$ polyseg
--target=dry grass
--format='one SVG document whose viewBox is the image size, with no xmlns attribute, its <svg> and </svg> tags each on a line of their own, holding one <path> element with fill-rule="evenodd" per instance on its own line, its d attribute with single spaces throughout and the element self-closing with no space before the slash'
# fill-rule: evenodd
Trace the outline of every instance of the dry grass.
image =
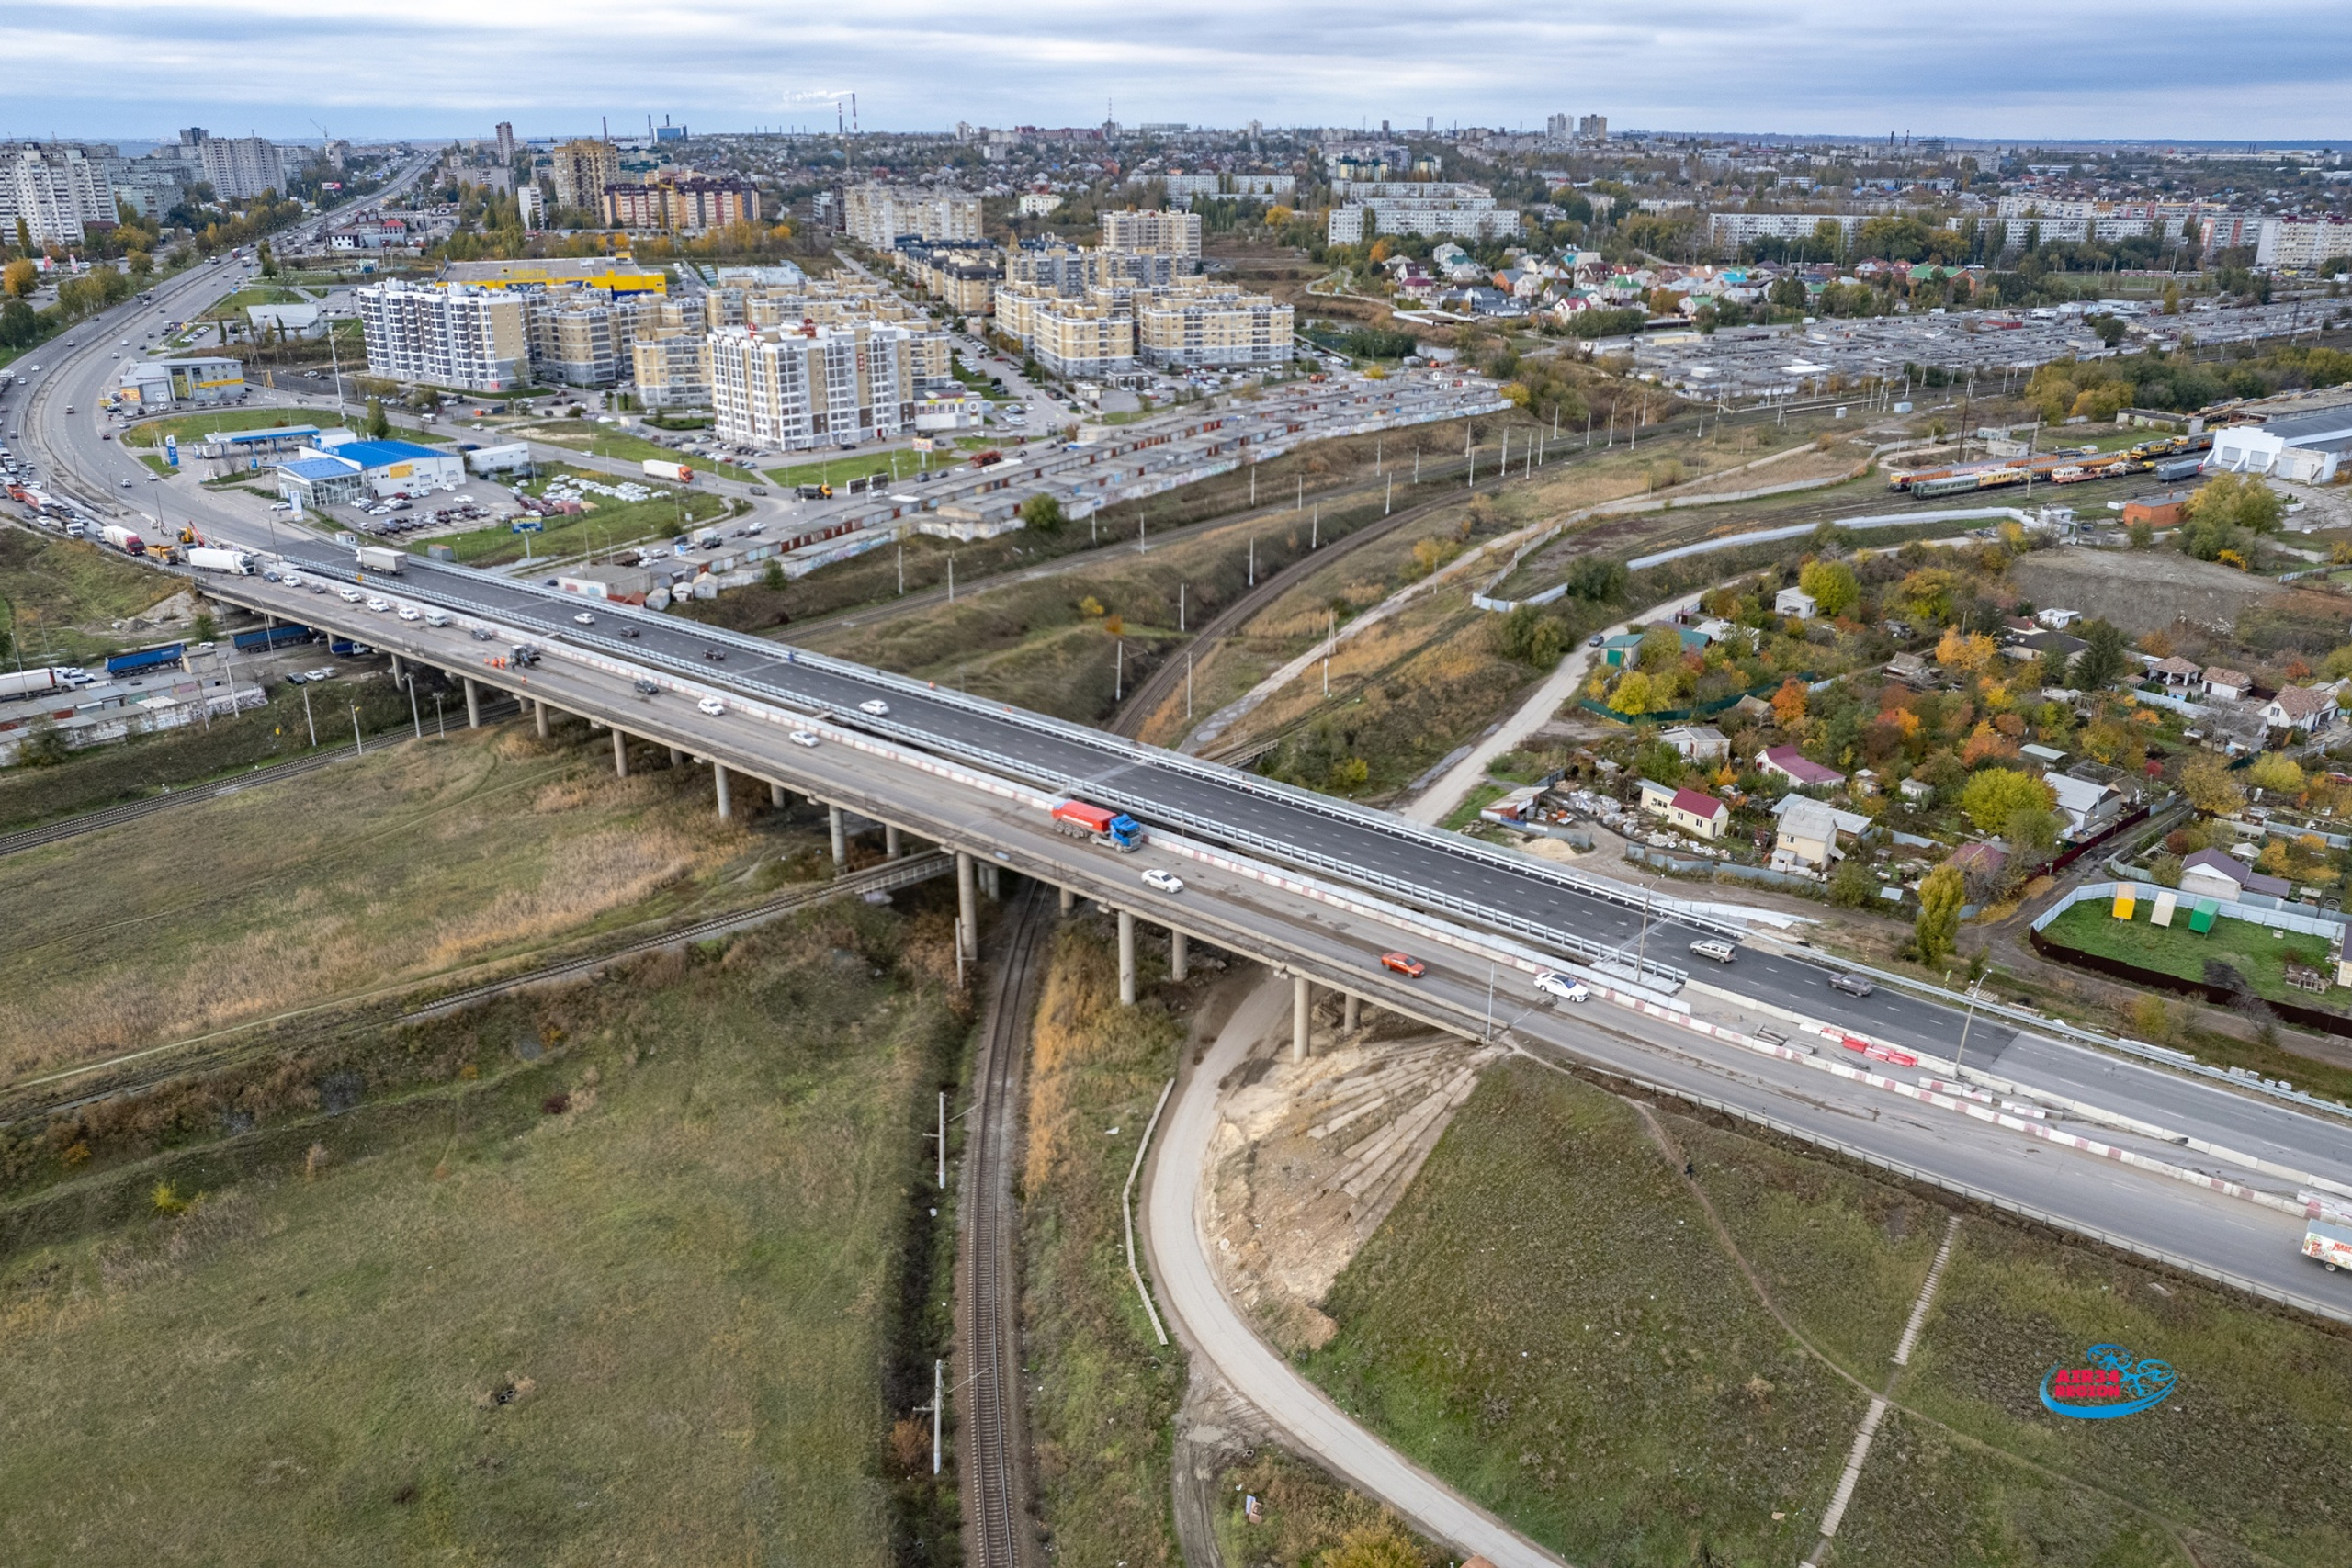
<svg viewBox="0 0 2352 1568">
<path fill-rule="evenodd" d="M 335 772 L 330 797 L 307 782 L 264 787 L 174 815 L 165 826 L 119 829 L 18 857 L 0 895 L 0 925 L 26 933 L 0 960 L 0 1070 L 9 1076 L 188 1036 L 544 945 L 622 914 L 663 914 L 693 905 L 759 845 L 741 827 L 718 824 L 688 774 L 613 779 L 591 758 L 478 736 L 430 748 L 390 750 Z"/>
<path fill-rule="evenodd" d="M 932 1087 L 960 1029 L 936 988 L 834 958 L 840 943 L 886 943 L 894 918 L 876 910 L 779 927 L 737 942 L 725 962 L 639 965 L 627 984 L 514 1001 L 430 1035 L 481 1071 L 446 1088 L 267 1130 L 243 1141 L 245 1168 L 229 1186 L 216 1174 L 225 1150 L 113 1174 L 142 1192 L 159 1178 L 193 1193 L 189 1161 L 213 1159 L 215 1191 L 177 1219 L 153 1214 L 0 1261 L 0 1512 L 12 1563 L 832 1563 L 862 1568 L 936 1559 L 894 1554 L 884 1434 L 907 1414 L 887 1366 Z M 575 1043 L 526 1066 L 514 1038 L 556 1030 Z"/>
</svg>

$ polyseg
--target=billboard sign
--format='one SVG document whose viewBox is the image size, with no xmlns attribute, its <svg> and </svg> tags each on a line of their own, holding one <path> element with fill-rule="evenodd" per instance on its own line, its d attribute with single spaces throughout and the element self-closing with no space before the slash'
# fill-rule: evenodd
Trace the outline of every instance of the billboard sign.
<svg viewBox="0 0 2352 1568">
<path fill-rule="evenodd" d="M 2124 1346 L 2104 1342 L 2088 1348 L 2079 1366 L 2054 1365 L 2045 1375 L 2040 1389 L 2041 1403 L 2052 1413 L 2072 1418 L 2096 1420 L 2115 1419 L 2152 1408 L 2172 1395 L 2177 1385 L 2177 1374 L 2168 1363 L 2154 1358 L 2136 1359 Z"/>
</svg>

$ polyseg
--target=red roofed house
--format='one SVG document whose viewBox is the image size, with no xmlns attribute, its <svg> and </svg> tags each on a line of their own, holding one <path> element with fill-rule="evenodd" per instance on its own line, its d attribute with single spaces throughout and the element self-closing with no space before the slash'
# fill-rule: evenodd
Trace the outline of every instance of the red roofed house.
<svg viewBox="0 0 2352 1568">
<path fill-rule="evenodd" d="M 1697 836 L 1711 840 L 1719 838 L 1729 825 L 1730 810 L 1724 802 L 1703 792 L 1684 787 L 1677 790 L 1666 813 L 1669 822 Z"/>
<path fill-rule="evenodd" d="M 1763 772 L 1786 778 L 1800 788 L 1832 787 L 1844 783 L 1846 774 L 1806 759 L 1795 746 L 1783 745 L 1768 749 L 1758 754 L 1758 762 Z"/>
<path fill-rule="evenodd" d="M 2282 686 L 2266 706 L 2263 717 L 2271 727 L 2315 732 L 2334 728 L 2338 711 L 2335 692 L 2327 687 Z"/>
</svg>

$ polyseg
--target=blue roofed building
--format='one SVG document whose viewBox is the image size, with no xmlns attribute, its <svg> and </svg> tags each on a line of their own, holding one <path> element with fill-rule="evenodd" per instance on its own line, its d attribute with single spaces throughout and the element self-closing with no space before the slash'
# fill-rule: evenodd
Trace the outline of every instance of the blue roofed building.
<svg viewBox="0 0 2352 1568">
<path fill-rule="evenodd" d="M 279 495 L 300 511 L 319 511 L 332 505 L 356 503 L 367 497 L 367 482 L 364 471 L 358 465 L 330 454 L 312 453 L 279 464 L 276 469 Z"/>
<path fill-rule="evenodd" d="M 414 496 L 459 487 L 467 478 L 461 455 L 402 440 L 359 440 L 342 431 L 331 432 L 320 444 L 281 461 L 277 468 L 280 495 L 300 508 L 313 509 L 396 496 Z"/>
</svg>

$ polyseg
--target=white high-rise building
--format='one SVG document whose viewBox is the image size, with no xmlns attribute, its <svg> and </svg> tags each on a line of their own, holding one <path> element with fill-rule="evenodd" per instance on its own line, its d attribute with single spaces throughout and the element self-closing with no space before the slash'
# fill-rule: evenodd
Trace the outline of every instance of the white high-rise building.
<svg viewBox="0 0 2352 1568">
<path fill-rule="evenodd" d="M 868 183 L 851 186 L 844 195 L 844 229 L 851 238 L 877 250 L 889 251 L 902 236 L 927 241 L 977 241 L 982 238 L 980 197 L 957 192 L 932 193 Z"/>
<path fill-rule="evenodd" d="M 90 227 L 109 227 L 119 220 L 106 164 L 77 146 L 55 143 L 0 143 L 0 228 L 6 242 L 13 243 L 16 220 L 22 217 L 35 243 L 79 244 L 85 241 Z"/>
<path fill-rule="evenodd" d="M 770 450 L 804 450 L 828 445 L 892 437 L 912 427 L 914 373 L 911 333 L 902 326 L 862 323 L 854 327 L 798 327 L 778 331 L 730 326 L 708 334 L 709 399 L 720 441 Z"/>
<path fill-rule="evenodd" d="M 355 290 L 370 372 L 404 382 L 470 391 L 502 391 L 522 385 L 530 365 L 524 298 L 514 291 L 461 285 L 420 285 L 393 280 Z"/>
<path fill-rule="evenodd" d="M 219 138 L 206 134 L 197 145 L 205 177 L 220 200 L 247 201 L 266 192 L 286 193 L 286 174 L 281 151 L 265 137 Z"/>
</svg>

